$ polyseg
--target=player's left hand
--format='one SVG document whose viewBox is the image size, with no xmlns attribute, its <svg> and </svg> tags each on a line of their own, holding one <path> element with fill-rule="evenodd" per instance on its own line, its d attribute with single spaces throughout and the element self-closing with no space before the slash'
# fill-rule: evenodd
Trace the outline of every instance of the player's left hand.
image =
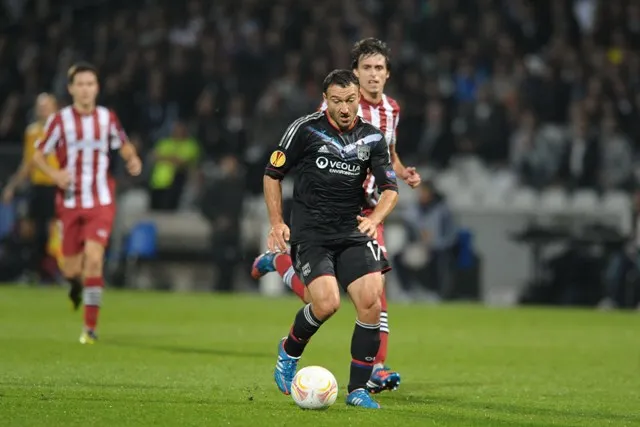
<svg viewBox="0 0 640 427">
<path fill-rule="evenodd" d="M 411 187 L 411 188 L 415 188 L 419 186 L 421 182 L 421 177 L 419 173 L 417 172 L 415 167 L 409 167 L 405 168 L 405 174 L 403 179 L 405 183 Z"/>
<path fill-rule="evenodd" d="M 377 237 L 377 229 L 378 223 L 372 221 L 369 217 L 357 216 L 357 219 L 359 223 L 358 227 L 359 231 L 365 234 L 374 239 L 378 238 Z"/>
<path fill-rule="evenodd" d="M 129 174 L 133 176 L 139 176 L 142 170 L 142 164 L 140 158 L 137 156 L 133 156 L 127 161 L 126 166 Z"/>
</svg>

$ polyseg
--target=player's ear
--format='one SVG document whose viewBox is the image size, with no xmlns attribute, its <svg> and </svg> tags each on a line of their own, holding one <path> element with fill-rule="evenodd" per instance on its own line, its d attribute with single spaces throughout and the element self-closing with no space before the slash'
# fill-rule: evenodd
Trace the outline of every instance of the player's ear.
<svg viewBox="0 0 640 427">
<path fill-rule="evenodd" d="M 352 70 L 355 76 L 359 79 L 360 79 L 360 77 L 359 72 L 357 68 L 355 68 Z"/>
<path fill-rule="evenodd" d="M 326 103 L 327 101 L 327 97 L 326 92 L 323 92 L 323 99 Z"/>
</svg>

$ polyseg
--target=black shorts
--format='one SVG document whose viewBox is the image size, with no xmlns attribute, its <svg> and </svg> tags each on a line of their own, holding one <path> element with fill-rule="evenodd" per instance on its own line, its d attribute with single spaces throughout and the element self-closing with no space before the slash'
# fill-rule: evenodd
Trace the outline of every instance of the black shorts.
<svg viewBox="0 0 640 427">
<path fill-rule="evenodd" d="M 305 242 L 292 245 L 291 252 L 292 260 L 295 271 L 304 284 L 308 285 L 316 278 L 327 275 L 336 277 L 338 282 L 344 290 L 354 281 L 368 274 L 376 272 L 387 273 L 391 268 L 384 252 L 376 240 L 372 240 L 362 242 L 328 244 L 322 243 L 313 243 Z"/>
<path fill-rule="evenodd" d="M 56 215 L 55 208 L 55 202 L 57 190 L 55 186 L 33 185 L 30 190 L 28 211 L 29 209 L 28 217 L 37 222 L 39 221 L 44 222 L 54 219 Z"/>
</svg>

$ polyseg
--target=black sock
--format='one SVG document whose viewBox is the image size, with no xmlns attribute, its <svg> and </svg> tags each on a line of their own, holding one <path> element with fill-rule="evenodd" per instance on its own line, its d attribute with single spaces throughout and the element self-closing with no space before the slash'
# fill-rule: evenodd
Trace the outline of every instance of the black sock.
<svg viewBox="0 0 640 427">
<path fill-rule="evenodd" d="M 352 359 L 350 371 L 350 378 L 348 388 L 348 392 L 361 388 L 365 388 L 373 369 L 374 361 L 380 345 L 380 324 L 366 324 L 356 319 L 356 323 L 351 344 L 351 351 Z"/>
<path fill-rule="evenodd" d="M 75 278 L 67 278 L 67 280 L 70 284 L 72 288 L 76 289 L 77 288 L 81 288 L 83 287 L 83 283 L 81 279 L 77 277 L 73 277 Z"/>
<path fill-rule="evenodd" d="M 315 317 L 311 309 L 311 304 L 308 304 L 298 311 L 295 318 L 294 323 L 284 344 L 284 349 L 289 356 L 296 357 L 300 357 L 309 340 L 317 331 L 319 329 L 323 322 Z"/>
</svg>

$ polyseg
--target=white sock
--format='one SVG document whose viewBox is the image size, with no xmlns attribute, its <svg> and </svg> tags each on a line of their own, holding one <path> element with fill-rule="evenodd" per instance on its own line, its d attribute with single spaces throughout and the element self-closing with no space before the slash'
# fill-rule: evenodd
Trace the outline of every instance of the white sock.
<svg viewBox="0 0 640 427">
<path fill-rule="evenodd" d="M 285 284 L 291 289 L 292 289 L 292 279 L 295 273 L 293 266 L 292 266 L 288 268 L 288 269 L 285 273 L 282 278 Z"/>
</svg>

